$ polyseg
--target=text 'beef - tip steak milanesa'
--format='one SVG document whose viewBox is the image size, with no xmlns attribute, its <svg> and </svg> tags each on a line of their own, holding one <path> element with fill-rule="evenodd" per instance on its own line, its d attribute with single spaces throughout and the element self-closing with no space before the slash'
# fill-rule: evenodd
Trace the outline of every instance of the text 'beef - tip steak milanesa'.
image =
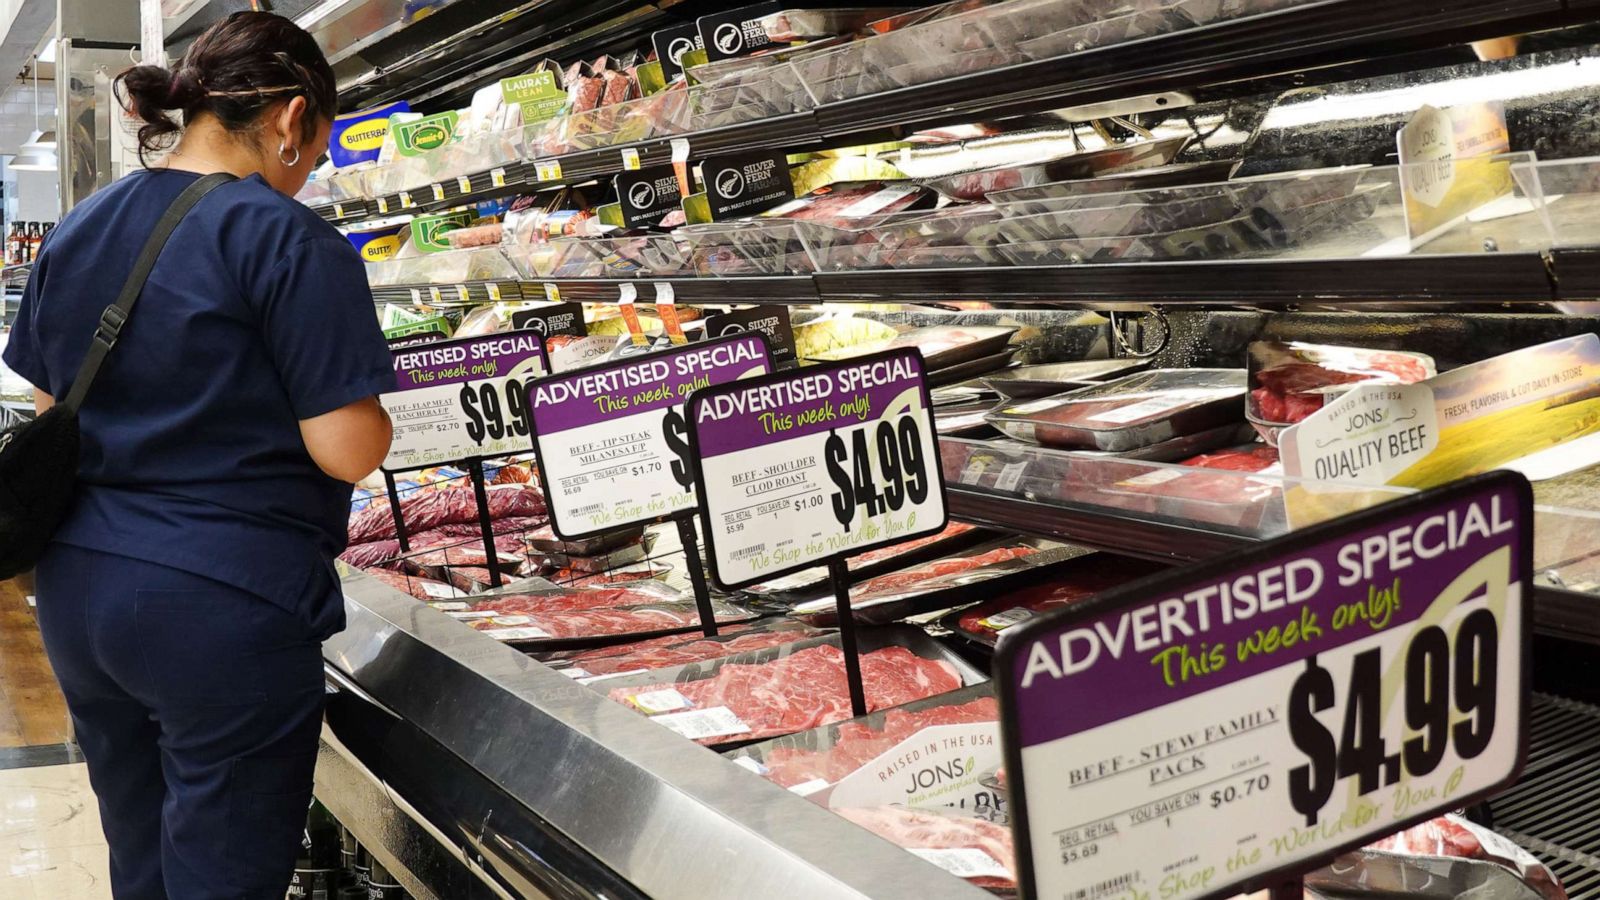
<svg viewBox="0 0 1600 900">
<path fill-rule="evenodd" d="M 659 690 L 675 690 L 699 708 L 728 707 L 749 729 L 746 733 L 702 739 L 701 743 L 726 743 L 795 733 L 852 717 L 843 652 L 837 646 L 825 645 L 802 650 L 765 664 L 730 664 L 722 666 L 713 677 L 699 681 L 612 690 L 610 698 L 626 704 L 631 696 Z M 960 676 L 950 663 L 924 659 L 901 647 L 889 647 L 860 656 L 862 679 L 869 712 L 956 690 L 962 686 Z"/>
</svg>

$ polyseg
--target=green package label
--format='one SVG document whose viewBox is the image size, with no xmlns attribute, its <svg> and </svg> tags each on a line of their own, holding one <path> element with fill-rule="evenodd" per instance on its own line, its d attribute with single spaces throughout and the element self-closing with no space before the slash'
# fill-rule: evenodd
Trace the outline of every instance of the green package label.
<svg viewBox="0 0 1600 900">
<path fill-rule="evenodd" d="M 424 253 L 434 253 L 452 249 L 443 236 L 450 231 L 466 226 L 471 222 L 473 214 L 465 210 L 443 214 L 418 217 L 411 222 L 412 240 L 418 250 Z"/>
<path fill-rule="evenodd" d="M 503 101 L 521 104 L 524 124 L 547 120 L 561 114 L 568 104 L 568 94 L 558 85 L 556 72 L 547 70 L 541 70 L 529 74 L 502 79 L 500 83 Z"/>
<path fill-rule="evenodd" d="M 447 337 L 451 334 L 450 322 L 444 316 L 433 316 L 415 322 L 388 328 L 383 331 L 385 338 L 390 339 L 400 338 L 427 333 L 437 333 Z"/>
<path fill-rule="evenodd" d="M 414 157 L 448 144 L 452 139 L 458 120 L 458 112 L 447 111 L 409 122 L 398 124 L 393 127 L 397 151 L 401 156 Z"/>
</svg>

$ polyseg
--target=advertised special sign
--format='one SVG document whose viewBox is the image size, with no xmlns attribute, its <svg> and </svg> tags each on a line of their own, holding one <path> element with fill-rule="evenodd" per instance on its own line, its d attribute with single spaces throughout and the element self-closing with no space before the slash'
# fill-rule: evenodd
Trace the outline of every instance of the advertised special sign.
<svg viewBox="0 0 1600 900">
<path fill-rule="evenodd" d="M 1018 860 L 1025 896 L 1093 900 L 1104 897 L 1223 898 L 1314 869 L 1336 855 L 1482 797 L 1515 780 L 1524 762 L 1532 554 L 1532 493 L 1522 476 L 1499 471 L 1321 525 L 1223 560 L 1135 584 L 1011 630 L 997 651 L 996 668 Z"/>
<path fill-rule="evenodd" d="M 696 506 L 683 405 L 696 390 L 770 372 L 773 365 L 761 334 L 748 333 L 559 374 L 529 386 L 541 473 L 553 529 L 565 541 L 634 523 L 656 521 Z"/>
<path fill-rule="evenodd" d="M 527 382 L 546 373 L 548 366 L 541 337 L 534 332 L 510 333 L 443 341 L 393 351 L 396 391 L 379 396 L 394 425 L 393 443 L 382 467 L 390 471 L 402 471 L 477 457 L 498 456 L 532 449 L 532 417 L 526 390 Z"/>
<path fill-rule="evenodd" d="M 690 437 L 697 479 L 703 490 L 702 523 L 716 584 L 725 589 L 735 589 L 809 567 L 819 562 L 940 532 L 947 524 L 943 479 L 922 356 L 915 348 L 905 348 L 837 363 L 817 365 L 696 393 L 689 406 Z"/>
</svg>

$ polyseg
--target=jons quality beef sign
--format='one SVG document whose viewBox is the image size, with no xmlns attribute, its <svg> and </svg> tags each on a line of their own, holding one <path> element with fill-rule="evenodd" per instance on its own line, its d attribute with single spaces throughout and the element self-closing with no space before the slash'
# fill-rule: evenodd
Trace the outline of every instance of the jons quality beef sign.
<svg viewBox="0 0 1600 900">
<path fill-rule="evenodd" d="M 562 373 L 535 383 L 529 387 L 542 478 L 555 533 L 566 541 L 636 523 L 658 521 L 694 508 L 697 503 L 685 427 L 684 402 L 697 390 L 771 372 L 772 364 L 764 339 L 758 332 L 748 332 Z"/>
<path fill-rule="evenodd" d="M 1338 519 L 1214 563 L 1139 582 L 1014 628 L 999 644 L 995 667 L 1023 886 L 1034 896 L 1218 898 L 1269 885 L 1437 814 L 1465 806 L 1515 779 L 1524 760 L 1532 492 L 1520 474 L 1496 473 Z"/>
</svg>

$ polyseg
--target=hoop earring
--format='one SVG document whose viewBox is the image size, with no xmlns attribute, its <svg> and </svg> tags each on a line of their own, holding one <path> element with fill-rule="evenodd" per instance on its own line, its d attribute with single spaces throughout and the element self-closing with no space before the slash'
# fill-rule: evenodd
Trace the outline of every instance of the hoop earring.
<svg viewBox="0 0 1600 900">
<path fill-rule="evenodd" d="M 293 148 L 293 155 L 292 159 L 285 159 L 285 152 L 288 148 L 287 145 L 281 145 L 279 153 L 280 162 L 286 167 L 292 168 L 300 162 L 301 156 L 300 150 L 296 147 Z"/>
</svg>

